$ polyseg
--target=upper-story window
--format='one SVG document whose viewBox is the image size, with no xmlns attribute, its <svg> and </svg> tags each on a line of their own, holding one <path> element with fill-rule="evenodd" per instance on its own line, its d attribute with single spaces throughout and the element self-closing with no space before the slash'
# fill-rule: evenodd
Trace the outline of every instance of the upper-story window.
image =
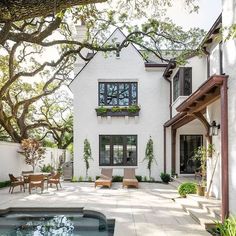
<svg viewBox="0 0 236 236">
<path fill-rule="evenodd" d="M 192 68 L 190 67 L 181 67 L 183 68 L 179 68 L 178 72 L 176 74 L 173 79 L 173 98 L 174 102 L 179 96 L 187 96 L 191 94 L 192 92 Z"/>
<path fill-rule="evenodd" d="M 127 106 L 137 104 L 137 82 L 99 82 L 99 106 Z"/>
</svg>

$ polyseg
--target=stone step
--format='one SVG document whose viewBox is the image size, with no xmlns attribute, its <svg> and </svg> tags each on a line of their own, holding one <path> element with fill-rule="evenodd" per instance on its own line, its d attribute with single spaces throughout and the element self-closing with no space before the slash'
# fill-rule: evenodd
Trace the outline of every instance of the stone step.
<svg viewBox="0 0 236 236">
<path fill-rule="evenodd" d="M 181 205 L 184 210 L 199 224 L 200 224 L 207 228 L 212 227 L 215 223 L 215 221 L 219 220 L 219 219 L 215 217 L 215 215 L 213 211 L 209 212 L 210 211 L 206 208 L 202 208 L 199 204 L 200 203 L 190 198 L 178 198 L 174 201 Z"/>
</svg>

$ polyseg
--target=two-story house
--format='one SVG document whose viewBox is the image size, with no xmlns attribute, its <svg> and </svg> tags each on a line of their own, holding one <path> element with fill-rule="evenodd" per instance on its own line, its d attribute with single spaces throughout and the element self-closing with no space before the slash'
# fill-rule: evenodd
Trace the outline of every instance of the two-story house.
<svg viewBox="0 0 236 236">
<path fill-rule="evenodd" d="M 146 144 L 151 136 L 154 144 L 154 154 L 157 162 L 153 164 L 152 178 L 158 179 L 160 174 L 163 170 L 163 134 L 163 125 L 169 117 L 169 85 L 167 81 L 163 79 L 162 75 L 167 65 L 162 63 L 150 63 L 144 59 L 141 53 L 131 43 L 129 46 L 118 53 L 111 53 L 106 55 L 101 52 L 97 52 L 93 57 L 78 73 L 70 87 L 74 95 L 74 176 L 85 176 L 85 166 L 83 158 L 83 150 L 84 140 L 87 138 L 91 145 L 92 155 L 93 161 L 90 161 L 90 168 L 87 174 L 94 178 L 101 173 L 101 168 L 113 168 L 113 175 L 123 175 L 123 169 L 127 167 L 132 168 L 136 168 L 136 175 L 148 176 L 147 164 L 144 160 Z M 107 42 L 114 42 L 119 43 L 126 37 L 118 28 L 110 37 Z M 106 108 L 121 109 L 122 111 L 114 112 L 110 111 L 102 113 L 101 107 Z M 137 106 L 141 109 L 135 112 L 124 111 L 125 107 L 129 107 L 131 110 Z"/>
</svg>

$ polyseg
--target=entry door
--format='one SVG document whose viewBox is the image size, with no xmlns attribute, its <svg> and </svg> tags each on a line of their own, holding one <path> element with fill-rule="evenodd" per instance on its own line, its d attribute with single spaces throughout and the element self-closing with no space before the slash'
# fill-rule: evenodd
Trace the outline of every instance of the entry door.
<svg viewBox="0 0 236 236">
<path fill-rule="evenodd" d="M 199 161 L 194 160 L 194 150 L 200 146 L 204 145 L 203 144 L 203 136 L 201 135 L 180 135 L 180 173 L 183 174 L 191 174 L 195 172 L 196 168 L 198 168 L 200 165 Z"/>
</svg>

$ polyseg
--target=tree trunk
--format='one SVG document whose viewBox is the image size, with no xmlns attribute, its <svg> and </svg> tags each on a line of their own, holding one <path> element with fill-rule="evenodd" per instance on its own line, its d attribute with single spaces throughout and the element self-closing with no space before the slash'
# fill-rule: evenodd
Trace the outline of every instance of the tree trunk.
<svg viewBox="0 0 236 236">
<path fill-rule="evenodd" d="M 16 21 L 23 20 L 30 18 L 38 17 L 42 16 L 46 16 L 52 13 L 61 11 L 61 10 L 77 5 L 83 5 L 101 2 L 105 2 L 107 0 L 8 0 L 4 1 L 0 1 L 0 23 L 12 21 Z"/>
</svg>

